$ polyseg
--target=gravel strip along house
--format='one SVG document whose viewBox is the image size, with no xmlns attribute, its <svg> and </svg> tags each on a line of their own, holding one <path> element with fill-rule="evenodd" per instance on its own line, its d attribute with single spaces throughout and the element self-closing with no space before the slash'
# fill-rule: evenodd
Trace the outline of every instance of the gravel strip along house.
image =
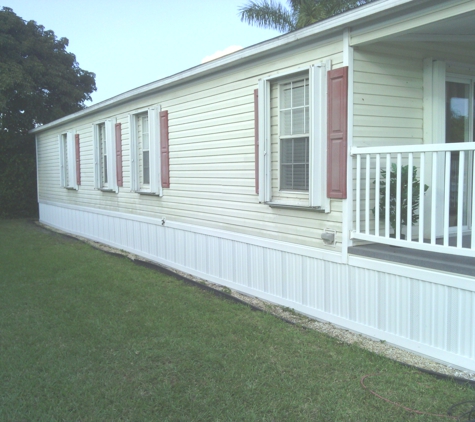
<svg viewBox="0 0 475 422">
<path fill-rule="evenodd" d="M 475 229 L 472 223 L 475 207 L 474 157 L 475 5 L 474 0 L 381 0 L 122 94 L 30 131 L 36 135 L 40 220 L 43 224 L 117 248 L 203 279 L 291 308 L 310 316 L 389 343 L 464 370 L 475 371 Z"/>
</svg>

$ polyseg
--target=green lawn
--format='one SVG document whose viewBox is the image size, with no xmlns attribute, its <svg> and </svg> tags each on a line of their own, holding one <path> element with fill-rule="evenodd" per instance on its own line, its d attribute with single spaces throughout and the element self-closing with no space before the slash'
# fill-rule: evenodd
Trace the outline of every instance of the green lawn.
<svg viewBox="0 0 475 422">
<path fill-rule="evenodd" d="M 360 380 L 366 374 L 379 374 L 364 381 L 368 386 L 383 396 L 411 408 L 434 413 L 445 413 L 450 406 L 458 402 L 475 399 L 475 391 L 468 387 L 420 373 L 377 355 L 340 342 L 325 335 L 288 324 L 266 313 L 253 311 L 247 306 L 226 300 L 154 270 L 136 265 L 128 259 L 109 255 L 81 242 L 43 229 L 30 222 L 0 220 L 0 421 L 351 421 L 450 420 L 409 413 L 372 395 L 361 387 Z"/>
</svg>

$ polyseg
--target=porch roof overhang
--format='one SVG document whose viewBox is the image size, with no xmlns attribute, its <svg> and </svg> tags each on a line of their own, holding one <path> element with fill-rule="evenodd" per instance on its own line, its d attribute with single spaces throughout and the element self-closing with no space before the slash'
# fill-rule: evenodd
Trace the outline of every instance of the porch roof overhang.
<svg viewBox="0 0 475 422">
<path fill-rule="evenodd" d="M 475 19 L 475 2 L 471 0 L 434 0 L 429 3 L 423 2 L 415 2 L 409 7 L 395 12 L 391 18 L 383 21 L 376 19 L 368 24 L 353 26 L 349 42 L 352 47 L 364 46 L 384 41 L 407 43 L 429 42 L 462 43 L 469 49 L 475 42 L 475 27 L 473 23 Z"/>
</svg>

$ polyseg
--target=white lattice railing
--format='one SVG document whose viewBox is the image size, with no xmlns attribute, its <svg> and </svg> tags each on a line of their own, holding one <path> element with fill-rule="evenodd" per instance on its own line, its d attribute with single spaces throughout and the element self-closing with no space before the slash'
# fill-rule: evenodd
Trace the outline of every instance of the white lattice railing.
<svg viewBox="0 0 475 422">
<path fill-rule="evenodd" d="M 469 256 L 475 256 L 475 231 L 472 225 L 473 210 L 475 209 L 475 185 L 473 168 L 475 149 L 475 143 L 439 144 L 378 147 L 352 147 L 351 152 L 353 159 L 353 211 L 353 221 L 352 238 L 404 247 Z"/>
</svg>

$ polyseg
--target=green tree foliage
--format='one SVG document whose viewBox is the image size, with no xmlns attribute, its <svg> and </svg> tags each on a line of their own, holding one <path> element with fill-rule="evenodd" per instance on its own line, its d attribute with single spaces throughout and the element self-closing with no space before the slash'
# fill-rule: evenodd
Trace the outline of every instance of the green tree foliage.
<svg viewBox="0 0 475 422">
<path fill-rule="evenodd" d="M 252 0 L 239 9 L 241 21 L 264 28 L 274 29 L 284 33 L 293 31 L 338 14 L 342 13 L 373 1 L 375 0 L 287 0 L 288 7 L 272 0 Z"/>
<path fill-rule="evenodd" d="M 53 31 L 47 29 L 33 21 L 27 22 L 15 14 L 12 9 L 4 7 L 0 12 L 0 217 L 21 217 L 35 215 L 37 211 L 35 146 L 34 137 L 27 132 L 38 125 L 44 124 L 84 108 L 84 102 L 91 99 L 90 94 L 96 90 L 95 74 L 81 69 L 76 61 L 75 55 L 66 51 L 69 42 L 67 38 L 57 39 Z"/>
</svg>

